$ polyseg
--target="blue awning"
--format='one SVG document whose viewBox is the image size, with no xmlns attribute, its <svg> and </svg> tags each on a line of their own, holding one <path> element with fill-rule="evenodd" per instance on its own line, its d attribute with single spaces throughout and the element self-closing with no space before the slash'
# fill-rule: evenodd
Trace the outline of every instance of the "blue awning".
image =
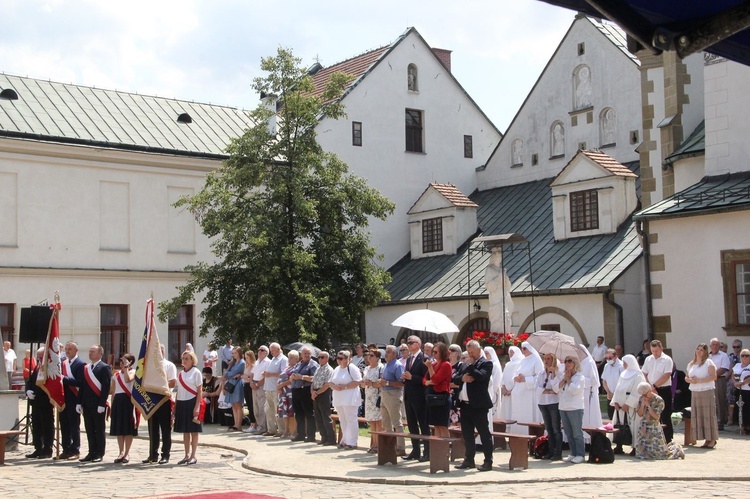
<svg viewBox="0 0 750 499">
<path fill-rule="evenodd" d="M 632 39 L 657 54 L 666 50 L 675 50 L 681 58 L 699 51 L 706 51 L 750 66 L 750 1 L 746 0 L 566 0 L 541 0 L 547 3 L 581 12 L 588 15 L 607 19 L 619 25 Z"/>
</svg>

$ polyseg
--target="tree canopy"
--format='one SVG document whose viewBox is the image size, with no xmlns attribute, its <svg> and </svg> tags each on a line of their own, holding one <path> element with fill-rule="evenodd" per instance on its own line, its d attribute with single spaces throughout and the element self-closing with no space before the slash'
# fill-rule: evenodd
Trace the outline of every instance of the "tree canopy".
<svg viewBox="0 0 750 499">
<path fill-rule="evenodd" d="M 160 320 L 173 316 L 181 306 L 203 296 L 201 336 L 211 331 L 220 343 L 229 338 L 254 345 L 270 341 L 288 342 L 295 341 L 312 342 L 321 347 L 330 347 L 332 340 L 355 341 L 365 310 L 388 296 L 384 288 L 391 276 L 376 264 L 379 257 L 369 243 L 368 217 L 384 219 L 393 212 L 394 205 L 364 181 L 348 172 L 348 166 L 333 153 L 323 151 L 316 139 L 316 126 L 323 116 L 336 119 L 346 116 L 340 98 L 350 78 L 344 73 L 333 73 L 322 95 L 313 94 L 312 78 L 291 51 L 280 47 L 275 56 L 261 59 L 261 69 L 267 74 L 254 80 L 253 87 L 266 100 L 250 113 L 255 124 L 227 147 L 229 158 L 215 171 L 207 176 L 205 186 L 194 196 L 181 199 L 175 205 L 192 211 L 211 244 L 216 261 L 187 266 L 190 278 L 173 299 L 161 304 Z"/>
</svg>

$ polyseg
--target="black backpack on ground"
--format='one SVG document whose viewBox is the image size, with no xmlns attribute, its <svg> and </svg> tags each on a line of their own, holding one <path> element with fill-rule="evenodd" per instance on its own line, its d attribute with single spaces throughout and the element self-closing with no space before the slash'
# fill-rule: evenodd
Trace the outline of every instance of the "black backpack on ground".
<svg viewBox="0 0 750 499">
<path fill-rule="evenodd" d="M 588 463 L 605 464 L 614 462 L 614 452 L 613 452 L 610 440 L 602 433 L 594 433 L 591 439 Z"/>
</svg>

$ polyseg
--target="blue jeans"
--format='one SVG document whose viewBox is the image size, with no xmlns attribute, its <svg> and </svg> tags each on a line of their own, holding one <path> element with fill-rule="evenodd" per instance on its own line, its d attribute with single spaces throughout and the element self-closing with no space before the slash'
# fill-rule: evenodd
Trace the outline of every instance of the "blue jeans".
<svg viewBox="0 0 750 499">
<path fill-rule="evenodd" d="M 562 448 L 562 435 L 560 423 L 560 413 L 558 409 L 558 403 L 541 405 L 538 405 L 543 418 L 545 428 L 548 434 L 549 450 L 547 454 L 550 457 L 557 457 L 561 456 Z"/>
<path fill-rule="evenodd" d="M 563 428 L 567 437 L 572 456 L 585 456 L 585 447 L 582 427 L 583 413 L 583 409 L 567 411 L 563 410 L 559 411 L 561 417 Z"/>
</svg>

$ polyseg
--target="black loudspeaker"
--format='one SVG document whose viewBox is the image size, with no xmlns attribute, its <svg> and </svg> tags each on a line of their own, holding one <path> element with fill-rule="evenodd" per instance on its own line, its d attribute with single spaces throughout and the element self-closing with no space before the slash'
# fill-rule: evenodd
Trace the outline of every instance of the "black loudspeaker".
<svg viewBox="0 0 750 499">
<path fill-rule="evenodd" d="M 19 341 L 22 343 L 44 343 L 46 340 L 50 322 L 52 315 L 52 309 L 48 306 L 34 306 L 21 309 L 20 328 Z"/>
</svg>

